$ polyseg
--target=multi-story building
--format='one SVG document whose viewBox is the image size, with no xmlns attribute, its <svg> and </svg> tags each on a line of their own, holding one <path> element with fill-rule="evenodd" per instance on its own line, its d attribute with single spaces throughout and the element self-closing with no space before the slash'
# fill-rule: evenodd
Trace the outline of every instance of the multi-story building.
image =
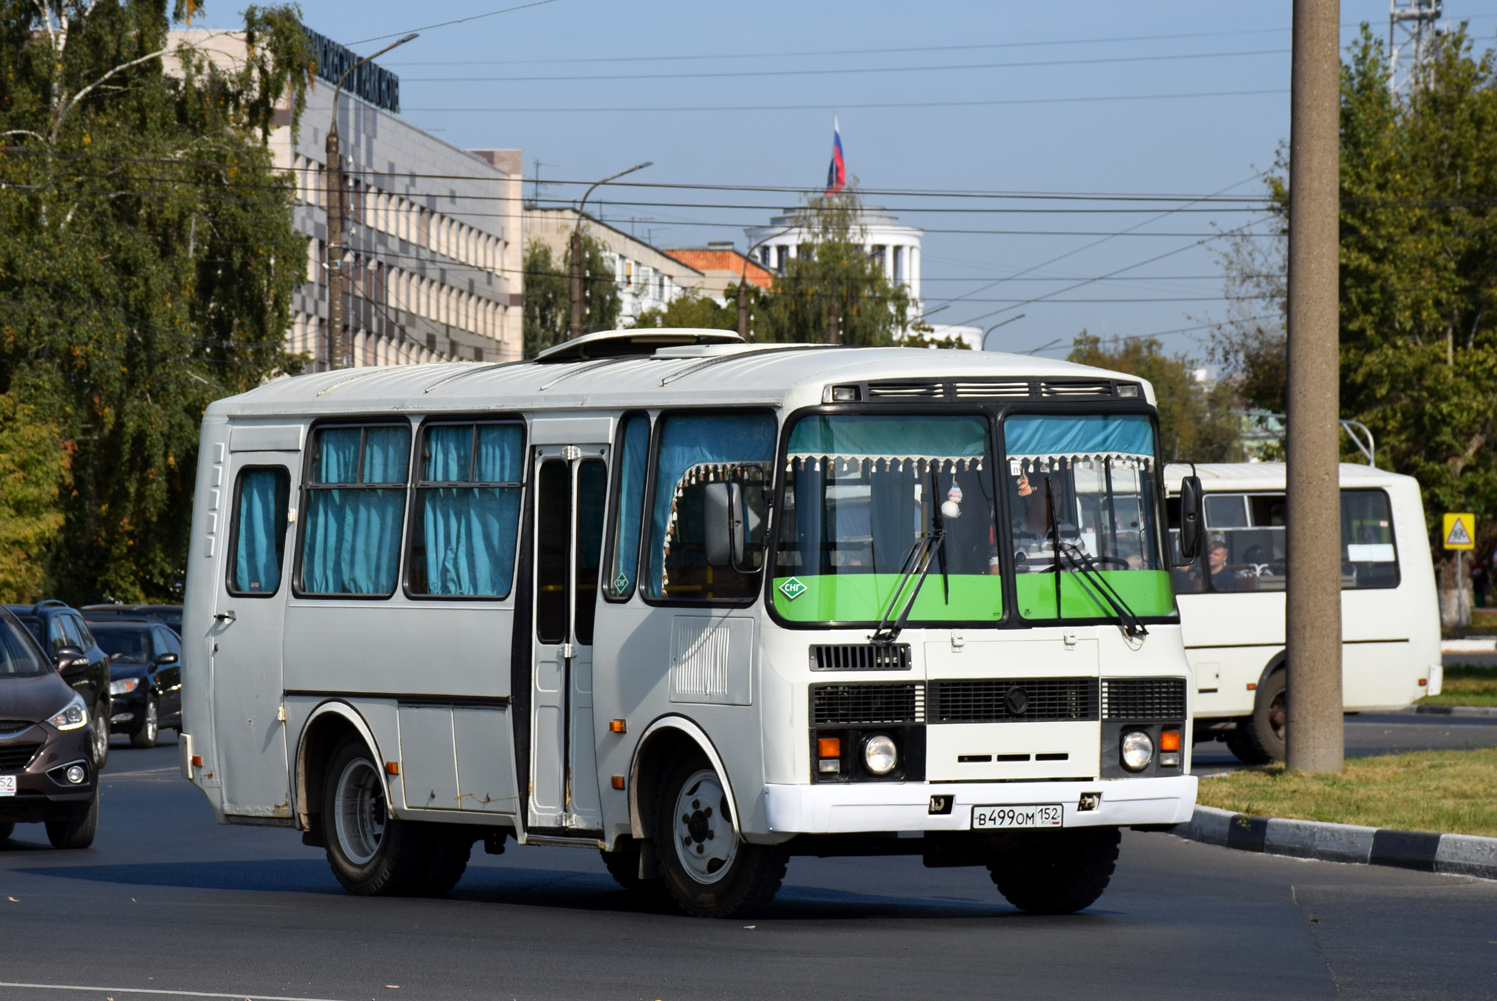
<svg viewBox="0 0 1497 1001">
<path fill-rule="evenodd" d="M 687 291 L 702 295 L 705 277 L 702 272 L 645 242 L 588 215 L 583 220 L 583 230 L 602 244 L 616 284 L 621 305 L 619 325 L 630 326 L 644 310 L 663 308 Z M 525 208 L 524 229 L 527 240 L 537 241 L 548 247 L 558 267 L 567 268 L 570 238 L 578 222 L 578 212 L 572 208 Z"/>
<path fill-rule="evenodd" d="M 399 117 L 399 78 L 371 63 L 349 77 L 335 109 L 349 197 L 345 233 L 344 315 L 353 366 L 463 359 L 481 361 L 518 359 L 522 353 L 522 158 L 519 150 L 466 150 L 450 144 Z M 307 241 L 307 282 L 296 292 L 288 348 L 306 355 L 313 370 L 328 368 L 327 197 L 326 141 L 332 118 L 336 78 L 358 58 L 340 45 L 310 30 L 320 79 L 308 91 L 299 131 L 294 136 L 284 112 L 269 144 L 277 167 L 291 172 L 296 182 L 293 223 Z M 222 60 L 243 59 L 246 43 L 241 35 L 187 30 L 175 34 Z"/>
</svg>

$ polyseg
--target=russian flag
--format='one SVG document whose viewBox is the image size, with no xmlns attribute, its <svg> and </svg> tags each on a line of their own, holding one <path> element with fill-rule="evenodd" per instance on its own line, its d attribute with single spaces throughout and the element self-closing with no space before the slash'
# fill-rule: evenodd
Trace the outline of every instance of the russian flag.
<svg viewBox="0 0 1497 1001">
<path fill-rule="evenodd" d="M 836 116 L 834 114 L 834 144 L 832 158 L 828 171 L 826 195 L 831 195 L 844 189 L 846 185 L 846 173 L 844 157 L 840 136 L 840 132 Z"/>
</svg>

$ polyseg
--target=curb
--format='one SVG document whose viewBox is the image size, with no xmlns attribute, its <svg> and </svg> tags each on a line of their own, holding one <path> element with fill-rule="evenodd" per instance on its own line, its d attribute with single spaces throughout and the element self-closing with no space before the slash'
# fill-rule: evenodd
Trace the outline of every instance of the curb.
<svg viewBox="0 0 1497 1001">
<path fill-rule="evenodd" d="M 1420 715 L 1434 715 L 1464 717 L 1497 718 L 1497 706 L 1453 706 L 1431 705 L 1418 705 L 1413 707 L 1413 713 Z"/>
<path fill-rule="evenodd" d="M 1197 804 L 1191 821 L 1175 826 L 1171 833 L 1187 840 L 1265 854 L 1357 864 L 1382 865 L 1427 872 L 1497 879 L 1497 838 L 1386 829 L 1321 822 L 1250 816 Z"/>
</svg>

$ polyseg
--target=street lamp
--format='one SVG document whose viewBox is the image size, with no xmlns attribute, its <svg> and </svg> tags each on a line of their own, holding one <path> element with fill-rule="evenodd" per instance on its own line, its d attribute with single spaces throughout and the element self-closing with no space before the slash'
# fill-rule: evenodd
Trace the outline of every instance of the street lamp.
<svg viewBox="0 0 1497 1001">
<path fill-rule="evenodd" d="M 411 33 L 381 50 L 354 63 L 340 76 L 335 89 L 331 122 L 326 143 L 328 206 L 327 268 L 328 272 L 328 347 L 330 368 L 337 369 L 348 367 L 348 349 L 345 343 L 343 308 L 344 277 L 342 265 L 346 247 L 343 241 L 346 222 L 347 196 L 342 165 L 338 120 L 339 99 L 345 82 L 350 74 L 375 58 L 418 37 L 418 33 Z"/>
<path fill-rule="evenodd" d="M 653 161 L 646 161 L 596 182 L 587 189 L 579 205 L 577 219 L 570 245 L 571 306 L 570 327 L 570 338 L 581 336 L 583 293 L 582 242 L 580 228 L 587 199 L 596 188 L 626 175 L 653 165 Z"/>
<path fill-rule="evenodd" d="M 789 232 L 797 226 L 792 225 L 764 237 L 750 246 L 746 252 L 739 285 L 737 292 L 737 326 L 739 336 L 746 342 L 749 338 L 749 319 L 747 297 L 746 298 L 747 269 L 752 257 L 753 251 L 768 241 Z"/>
<path fill-rule="evenodd" d="M 981 342 L 981 350 L 986 351 L 986 345 L 987 339 L 991 332 L 1007 324 L 1023 318 L 1028 314 L 1020 314 L 1000 322 L 988 328 L 984 333 Z"/>
</svg>

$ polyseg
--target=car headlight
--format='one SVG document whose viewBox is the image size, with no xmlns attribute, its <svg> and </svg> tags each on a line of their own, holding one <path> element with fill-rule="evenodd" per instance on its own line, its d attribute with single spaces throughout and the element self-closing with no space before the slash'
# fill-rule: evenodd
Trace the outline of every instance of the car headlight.
<svg viewBox="0 0 1497 1001">
<path fill-rule="evenodd" d="M 1133 730 L 1124 734 L 1121 741 L 1121 761 L 1124 768 L 1136 772 L 1144 770 L 1149 764 L 1154 754 L 1154 741 L 1145 731 Z"/>
<path fill-rule="evenodd" d="M 83 700 L 79 695 L 75 694 L 71 702 L 64 708 L 52 717 L 49 722 L 56 728 L 64 731 L 77 729 L 85 726 L 89 723 L 88 713 Z"/>
<path fill-rule="evenodd" d="M 887 775 L 895 768 L 898 759 L 896 745 L 889 736 L 880 734 L 869 737 L 863 745 L 865 765 L 871 774 L 879 776 Z"/>
<path fill-rule="evenodd" d="M 141 685 L 141 679 L 137 678 L 127 678 L 111 682 L 109 690 L 111 695 L 122 695 L 134 692 Z"/>
</svg>

